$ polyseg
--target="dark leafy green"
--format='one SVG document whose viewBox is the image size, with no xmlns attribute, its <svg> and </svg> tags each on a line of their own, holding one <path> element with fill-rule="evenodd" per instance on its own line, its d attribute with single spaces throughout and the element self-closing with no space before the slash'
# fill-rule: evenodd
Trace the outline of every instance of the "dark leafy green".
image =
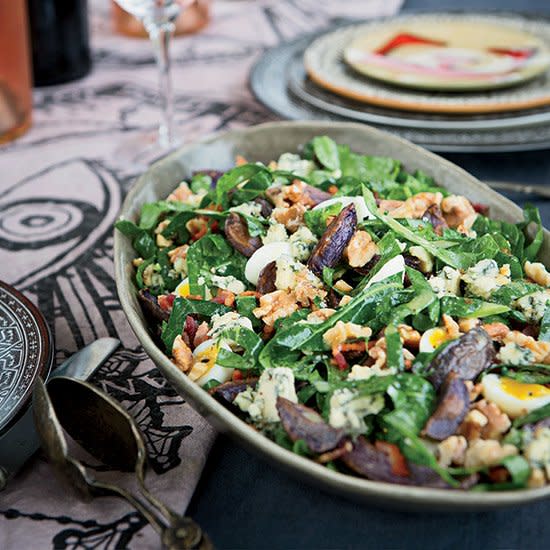
<svg viewBox="0 0 550 550">
<path fill-rule="evenodd" d="M 222 367 L 231 368 L 235 368 L 241 370 L 249 370 L 256 369 L 258 365 L 258 357 L 263 345 L 261 338 L 253 331 L 241 326 L 228 328 L 222 331 L 218 337 L 220 341 L 229 341 L 237 345 L 244 350 L 243 354 L 236 353 L 232 351 L 219 347 L 216 363 Z"/>
<path fill-rule="evenodd" d="M 171 354 L 174 340 L 177 336 L 182 334 L 185 322 L 188 315 L 195 315 L 204 320 L 208 320 L 215 314 L 221 315 L 231 310 L 228 307 L 214 302 L 199 300 L 192 300 L 180 297 L 177 297 L 174 301 L 173 307 L 168 321 L 163 323 L 161 337 L 168 353 Z"/>
<path fill-rule="evenodd" d="M 482 318 L 509 312 L 511 308 L 506 305 L 497 303 L 487 302 L 473 298 L 463 298 L 455 296 L 444 296 L 441 300 L 441 313 L 460 318 Z"/>
</svg>

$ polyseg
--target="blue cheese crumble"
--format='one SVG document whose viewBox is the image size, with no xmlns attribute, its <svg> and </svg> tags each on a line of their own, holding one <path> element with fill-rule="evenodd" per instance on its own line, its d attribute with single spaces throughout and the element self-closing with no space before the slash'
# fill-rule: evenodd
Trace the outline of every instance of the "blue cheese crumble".
<svg viewBox="0 0 550 550">
<path fill-rule="evenodd" d="M 236 295 L 240 294 L 246 290 L 246 287 L 242 281 L 233 276 L 226 276 L 212 275 L 211 280 L 212 284 L 221 289 L 231 292 Z"/>
<path fill-rule="evenodd" d="M 509 342 L 501 348 L 497 356 L 501 363 L 509 365 L 524 365 L 533 363 L 535 359 L 535 355 L 530 349 L 519 346 L 516 342 Z"/>
<path fill-rule="evenodd" d="M 302 226 L 288 239 L 291 246 L 291 251 L 293 256 L 296 260 L 303 261 L 307 260 L 318 241 L 316 237 L 307 226 Z"/>
<path fill-rule="evenodd" d="M 263 207 L 259 204 L 251 201 L 250 202 L 246 202 L 239 205 L 233 207 L 229 209 L 230 211 L 253 217 L 262 217 L 261 212 Z"/>
<path fill-rule="evenodd" d="M 430 277 L 428 281 L 434 292 L 439 298 L 449 295 L 452 296 L 458 296 L 460 293 L 461 272 L 448 266 L 444 266 L 440 273 L 435 276 Z"/>
<path fill-rule="evenodd" d="M 505 285 L 511 283 L 510 274 L 510 267 L 507 263 L 500 268 L 494 259 L 484 259 L 468 269 L 461 279 L 467 284 L 466 289 L 468 294 L 485 299 L 489 299 L 492 292 Z"/>
<path fill-rule="evenodd" d="M 307 178 L 315 168 L 315 163 L 309 160 L 301 159 L 299 155 L 290 153 L 283 153 L 279 158 L 277 162 L 277 168 L 278 170 L 291 172 L 297 176 Z"/>
<path fill-rule="evenodd" d="M 294 375 L 292 369 L 285 367 L 267 368 L 259 378 L 256 390 L 250 388 L 238 394 L 233 403 L 246 413 L 256 422 L 276 422 L 280 420 L 278 412 L 276 407 L 277 397 L 283 397 L 294 403 L 298 402 L 294 384 Z"/>
<path fill-rule="evenodd" d="M 275 242 L 284 242 L 288 241 L 288 235 L 286 229 L 284 225 L 280 223 L 276 223 L 270 220 L 270 225 L 265 235 L 261 238 L 264 245 L 269 244 Z"/>
<path fill-rule="evenodd" d="M 334 391 L 330 399 L 329 424 L 335 428 L 343 428 L 347 433 L 354 434 L 364 433 L 367 429 L 364 418 L 368 415 L 374 415 L 379 413 L 384 407 L 384 397 L 380 394 L 361 396 L 357 391 L 346 388 L 342 388 Z"/>
<path fill-rule="evenodd" d="M 541 321 L 550 302 L 550 291 L 546 290 L 547 291 L 538 291 L 524 296 L 514 302 L 514 307 L 522 312 L 525 316 L 528 322 L 533 323 L 537 323 Z"/>
<path fill-rule="evenodd" d="M 211 327 L 208 333 L 209 336 L 214 339 L 218 337 L 224 330 L 234 328 L 243 327 L 253 331 L 252 321 L 246 317 L 239 315 L 237 312 L 231 311 L 222 315 L 216 314 L 213 315 L 211 321 Z"/>
</svg>

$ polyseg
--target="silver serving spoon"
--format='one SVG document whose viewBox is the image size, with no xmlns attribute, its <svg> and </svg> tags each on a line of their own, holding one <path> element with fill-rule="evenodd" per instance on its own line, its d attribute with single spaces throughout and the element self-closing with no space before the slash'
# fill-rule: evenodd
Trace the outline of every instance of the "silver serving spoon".
<svg viewBox="0 0 550 550">
<path fill-rule="evenodd" d="M 33 396 L 35 424 L 43 449 L 56 471 L 72 485 L 86 499 L 98 496 L 116 496 L 124 499 L 140 512 L 160 535 L 164 547 L 170 549 L 196 549 L 206 550 L 214 548 L 207 536 L 192 519 L 178 514 L 156 498 L 145 486 L 146 452 L 143 438 L 134 420 L 118 402 L 91 384 L 70 378 L 61 376 L 50 381 L 47 387 L 40 379 L 36 383 Z M 122 487 L 95 479 L 80 461 L 69 455 L 67 442 L 63 429 L 91 455 L 105 464 L 123 471 L 134 471 L 139 484 L 141 499 Z"/>
<path fill-rule="evenodd" d="M 484 181 L 488 186 L 496 190 L 535 195 L 544 198 L 550 198 L 550 186 L 546 185 L 534 185 L 514 182 L 498 181 Z"/>
</svg>

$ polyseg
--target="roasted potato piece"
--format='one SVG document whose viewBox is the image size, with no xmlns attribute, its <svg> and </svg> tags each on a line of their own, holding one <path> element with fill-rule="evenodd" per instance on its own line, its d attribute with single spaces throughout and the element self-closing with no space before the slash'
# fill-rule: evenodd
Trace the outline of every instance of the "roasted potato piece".
<svg viewBox="0 0 550 550">
<path fill-rule="evenodd" d="M 350 204 L 342 210 L 338 216 L 332 221 L 322 236 L 312 252 L 307 264 L 310 270 L 318 276 L 322 277 L 323 267 L 333 267 L 339 263 L 347 246 L 353 235 L 356 229 L 357 223 L 357 216 L 354 204 Z"/>
<path fill-rule="evenodd" d="M 437 390 L 442 385 L 450 371 L 454 371 L 464 380 L 473 380 L 484 370 L 490 366 L 493 360 L 495 352 L 491 338 L 484 329 L 478 327 L 471 330 L 457 339 L 453 341 L 434 358 L 430 366 L 431 373 L 429 379 Z"/>
<path fill-rule="evenodd" d="M 275 283 L 277 270 L 275 261 L 272 261 L 265 266 L 259 274 L 258 281 L 256 286 L 256 290 L 262 295 L 268 294 L 275 291 L 276 289 Z"/>
<path fill-rule="evenodd" d="M 435 411 L 429 419 L 423 431 L 424 434 L 433 439 L 441 441 L 454 434 L 468 412 L 470 403 L 468 388 L 464 382 L 455 372 L 450 371 L 441 389 L 438 405 Z"/>
<path fill-rule="evenodd" d="M 235 212 L 231 212 L 226 219 L 224 229 L 227 239 L 234 249 L 249 258 L 256 250 L 262 246 L 262 240 L 258 237 L 252 237 L 250 236 L 246 222 L 240 215 Z"/>
<path fill-rule="evenodd" d="M 282 397 L 277 397 L 277 408 L 283 427 L 292 441 L 296 441 L 300 439 L 304 440 L 310 450 L 316 453 L 322 453 L 334 449 L 341 443 L 345 436 L 344 430 L 333 427 L 326 423 L 321 416 L 313 409 L 301 404 L 292 402 Z"/>
</svg>

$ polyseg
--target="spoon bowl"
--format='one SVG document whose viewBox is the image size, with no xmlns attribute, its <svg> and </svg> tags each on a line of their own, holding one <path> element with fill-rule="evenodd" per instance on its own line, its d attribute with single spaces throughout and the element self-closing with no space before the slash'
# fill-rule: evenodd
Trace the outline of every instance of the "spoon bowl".
<svg viewBox="0 0 550 550">
<path fill-rule="evenodd" d="M 91 384 L 79 382 L 67 377 L 57 377 L 48 384 L 48 392 L 58 420 L 66 432 L 90 454 L 105 464 L 117 470 L 128 472 L 145 470 L 146 458 L 146 451 L 143 438 L 133 419 L 117 401 Z"/>
<path fill-rule="evenodd" d="M 193 520 L 176 513 L 150 493 L 144 483 L 147 454 L 143 438 L 134 420 L 117 401 L 89 383 L 60 375 L 46 385 L 42 380 L 37 380 L 33 395 L 35 425 L 44 451 L 56 472 L 78 491 L 81 496 L 87 499 L 97 496 L 116 496 L 124 499 L 143 515 L 160 535 L 163 547 L 171 549 L 189 549 L 194 548 L 205 550 L 213 548 L 207 536 Z M 94 479 L 85 466 L 74 457 L 70 456 L 64 430 L 93 457 L 116 469 L 135 472 L 143 500 L 119 486 Z"/>
</svg>

